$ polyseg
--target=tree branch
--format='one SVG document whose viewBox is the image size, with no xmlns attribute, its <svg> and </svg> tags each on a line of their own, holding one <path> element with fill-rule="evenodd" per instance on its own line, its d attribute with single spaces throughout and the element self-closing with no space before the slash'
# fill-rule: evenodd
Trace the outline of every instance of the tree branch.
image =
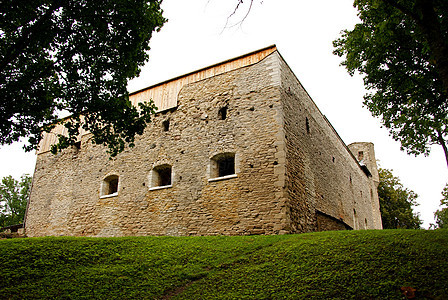
<svg viewBox="0 0 448 300">
<path fill-rule="evenodd" d="M 231 17 L 234 16 L 239 8 L 239 7 L 243 2 L 243 0 L 238 0 L 238 2 L 233 12 L 227 17 L 225 25 L 223 29 L 223 31 L 227 28 L 231 28 L 242 24 L 245 20 L 249 14 L 252 8 L 253 4 L 253 0 L 250 0 L 250 5 L 244 17 L 238 22 L 231 26 L 227 26 Z"/>
</svg>

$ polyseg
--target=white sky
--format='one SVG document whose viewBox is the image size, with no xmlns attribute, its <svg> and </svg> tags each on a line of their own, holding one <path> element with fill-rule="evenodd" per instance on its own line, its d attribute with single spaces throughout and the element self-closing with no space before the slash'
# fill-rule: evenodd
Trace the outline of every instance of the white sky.
<svg viewBox="0 0 448 300">
<path fill-rule="evenodd" d="M 372 117 L 369 111 L 361 105 L 365 92 L 361 76 L 350 77 L 344 68 L 339 65 L 342 59 L 332 54 L 332 41 L 338 37 L 340 30 L 351 29 L 358 20 L 351 0 L 293 0 L 256 0 L 251 12 L 242 25 L 223 30 L 227 18 L 234 9 L 237 0 L 163 0 L 164 16 L 169 19 L 160 32 L 155 34 L 151 41 L 150 61 L 145 65 L 139 78 L 132 80 L 129 85 L 129 90 L 134 91 L 188 72 L 271 45 L 276 44 L 281 54 L 322 112 L 330 121 L 346 144 L 358 141 L 369 141 L 375 144 L 376 157 L 383 168 L 393 169 L 394 175 L 399 177 L 404 186 L 417 193 L 420 205 L 416 208 L 424 222 L 423 226 L 428 227 L 433 220 L 433 212 L 438 209 L 442 190 L 448 178 L 448 171 L 441 146 L 434 146 L 429 157 L 418 157 L 410 156 L 400 150 L 400 145 L 389 137 L 387 130 L 381 127 L 379 120 Z M 0 147 L 0 178 L 11 174 L 18 179 L 23 173 L 33 174 L 35 161 L 35 153 L 24 153 L 19 144 Z M 246 0 L 236 16 L 229 21 L 233 24 L 241 19 L 250 0 Z"/>
</svg>

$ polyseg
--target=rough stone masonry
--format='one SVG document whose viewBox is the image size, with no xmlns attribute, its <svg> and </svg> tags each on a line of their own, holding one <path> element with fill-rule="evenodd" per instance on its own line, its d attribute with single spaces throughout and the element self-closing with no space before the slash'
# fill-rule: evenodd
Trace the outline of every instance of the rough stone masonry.
<svg viewBox="0 0 448 300">
<path fill-rule="evenodd" d="M 274 46 L 271 46 L 155 85 L 130 95 L 133 102 L 153 100 L 159 109 L 143 135 L 139 137 L 134 148 L 129 148 L 113 159 L 109 159 L 104 146 L 91 144 L 89 132 L 81 135 L 78 146 L 55 155 L 48 151 L 55 134 L 46 134 L 39 149 L 25 225 L 26 235 L 31 236 L 64 235 L 72 236 L 217 235 L 279 234 L 342 229 L 382 229 L 377 192 L 378 175 L 372 143 L 355 143 L 347 147 L 327 119 L 323 116 Z M 63 125 L 54 130 L 59 133 L 63 132 Z"/>
</svg>

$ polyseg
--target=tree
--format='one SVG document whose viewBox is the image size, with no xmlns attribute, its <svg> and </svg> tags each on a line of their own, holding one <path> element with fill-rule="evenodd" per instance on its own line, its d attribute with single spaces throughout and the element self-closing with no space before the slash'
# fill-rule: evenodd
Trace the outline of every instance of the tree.
<svg viewBox="0 0 448 300">
<path fill-rule="evenodd" d="M 406 228 L 409 229 L 418 229 L 422 223 L 418 214 L 414 213 L 412 206 L 417 206 L 416 200 L 418 196 L 413 191 L 403 187 L 398 177 L 393 176 L 392 171 L 387 169 L 379 168 L 379 177 L 380 179 L 378 188 L 378 192 L 383 228 L 388 229 Z"/>
<path fill-rule="evenodd" d="M 236 4 L 234 9 L 232 13 L 227 17 L 226 22 L 224 26 L 223 31 L 228 28 L 230 28 L 239 25 L 241 26 L 245 20 L 248 16 L 251 11 L 253 4 L 253 0 L 251 0 L 249 1 L 249 5 L 243 17 L 236 23 L 232 25 L 229 25 L 229 22 L 231 18 L 235 16 L 237 12 L 240 8 L 240 6 L 244 3 L 243 0 L 236 0 Z"/>
<path fill-rule="evenodd" d="M 401 141 L 401 149 L 415 155 L 421 154 L 428 155 L 432 144 L 438 144 L 443 147 L 448 166 L 448 151 L 446 142 L 448 134 L 447 100 L 448 90 L 448 2 L 444 0 L 355 0 L 354 5 L 357 9 L 361 23 L 355 25 L 354 30 L 344 30 L 340 38 L 334 41 L 334 54 L 346 58 L 342 63 L 352 76 L 356 70 L 364 77 L 364 83 L 368 93 L 364 98 L 364 103 L 374 116 L 382 118 L 382 122 L 395 140 Z"/>
<path fill-rule="evenodd" d="M 109 0 L 99 1 L 77 0 L 5 0 L 0 3 L 0 145 L 7 144 L 17 141 L 22 137 L 28 137 L 27 151 L 36 148 L 41 138 L 42 131 L 50 131 L 58 121 L 68 127 L 69 135 L 60 137 L 59 144 L 52 148 L 53 152 L 75 144 L 80 127 L 93 133 L 93 142 L 106 145 L 113 156 L 124 149 L 126 144 L 133 145 L 135 134 L 142 134 L 155 108 L 153 103 L 141 104 L 139 108 L 134 107 L 129 100 L 127 85 L 128 80 L 138 75 L 141 67 L 148 59 L 149 41 L 154 31 L 160 30 L 166 20 L 162 17 L 161 0 Z M 71 115 L 68 119 L 60 120 L 59 116 L 62 111 Z"/>
<path fill-rule="evenodd" d="M 444 188 L 442 192 L 442 194 L 443 198 L 442 198 L 440 203 L 441 207 L 441 209 L 436 211 L 434 214 L 436 221 L 437 227 L 440 228 L 448 228 L 448 183 Z"/>
<path fill-rule="evenodd" d="M 31 185 L 32 178 L 28 175 L 22 175 L 20 181 L 16 180 L 12 176 L 8 176 L 3 178 L 0 184 L 0 228 L 6 226 L 19 224 L 23 223 L 28 199 Z"/>
</svg>

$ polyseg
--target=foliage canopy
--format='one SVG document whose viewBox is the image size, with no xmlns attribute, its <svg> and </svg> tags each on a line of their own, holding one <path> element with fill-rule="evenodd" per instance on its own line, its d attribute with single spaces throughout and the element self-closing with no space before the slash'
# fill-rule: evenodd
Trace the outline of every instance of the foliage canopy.
<svg viewBox="0 0 448 300">
<path fill-rule="evenodd" d="M 23 223 L 28 199 L 31 186 L 32 177 L 28 175 L 22 175 L 19 181 L 15 179 L 11 176 L 4 177 L 0 184 L 0 228 L 2 227 L 19 224 Z"/>
<path fill-rule="evenodd" d="M 417 214 L 413 212 L 412 206 L 417 206 L 416 200 L 418 196 L 413 191 L 403 187 L 398 177 L 393 176 L 391 170 L 379 168 L 379 172 L 380 182 L 379 180 L 378 192 L 383 228 L 386 229 L 419 229 L 422 222 Z"/>
<path fill-rule="evenodd" d="M 448 153 L 446 142 L 448 135 L 447 96 L 448 92 L 448 2 L 444 0 L 355 0 L 354 5 L 357 9 L 361 23 L 355 25 L 354 30 L 344 30 L 340 38 L 334 41 L 334 54 L 346 58 L 342 63 L 351 75 L 357 70 L 364 78 L 364 84 L 369 93 L 364 98 L 364 103 L 374 116 L 382 118 L 382 122 L 389 130 L 393 138 L 400 141 L 402 150 L 406 149 L 409 154 L 423 154 L 428 155 L 432 144 L 438 144 L 443 147 L 448 165 Z"/>
<path fill-rule="evenodd" d="M 89 1 L 85 0 L 7 0 L 0 3 L 0 145 L 17 141 L 22 137 L 28 137 L 27 150 L 36 148 L 41 137 L 42 130 L 49 131 L 59 119 L 60 113 L 64 112 L 73 116 L 64 122 L 69 132 L 69 137 L 60 137 L 58 146 L 52 147 L 54 151 L 75 144 L 80 127 L 93 133 L 93 142 L 107 145 L 113 156 L 124 149 L 125 144 L 132 144 L 136 134 L 141 134 L 149 121 L 154 108 L 152 103 L 142 104 L 139 110 L 130 103 L 127 88 L 128 80 L 138 75 L 141 67 L 148 59 L 149 41 L 154 31 L 158 31 L 166 20 L 162 17 L 161 0 L 122 0 Z"/>
</svg>

